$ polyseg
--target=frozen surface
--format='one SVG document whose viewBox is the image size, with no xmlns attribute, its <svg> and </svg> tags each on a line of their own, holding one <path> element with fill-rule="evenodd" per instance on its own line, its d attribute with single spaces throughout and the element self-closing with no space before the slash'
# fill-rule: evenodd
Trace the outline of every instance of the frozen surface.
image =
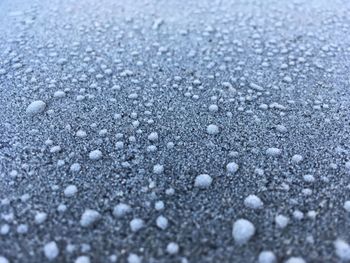
<svg viewBox="0 0 350 263">
<path fill-rule="evenodd" d="M 179 262 L 183 263 L 232 262 L 350 262 L 350 2 L 346 0 L 236 0 L 203 0 L 199 1 L 149 0 L 122 1 L 102 0 L 1 0 L 0 5 L 0 262 L 68 262 L 85 263 L 115 262 L 144 263 Z"/>
</svg>

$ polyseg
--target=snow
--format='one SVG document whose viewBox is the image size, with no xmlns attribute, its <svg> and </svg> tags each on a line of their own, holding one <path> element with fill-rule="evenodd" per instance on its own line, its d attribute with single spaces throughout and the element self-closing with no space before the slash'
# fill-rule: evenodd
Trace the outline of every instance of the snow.
<svg viewBox="0 0 350 263">
<path fill-rule="evenodd" d="M 258 263 L 277 263 L 277 259 L 275 255 L 272 251 L 264 251 L 260 252 L 258 259 Z"/>
<path fill-rule="evenodd" d="M 153 169 L 153 173 L 158 174 L 162 174 L 164 171 L 164 166 L 159 164 L 155 164 L 157 165 L 154 165 Z"/>
<path fill-rule="evenodd" d="M 101 159 L 103 155 L 101 151 L 99 150 L 94 150 L 90 152 L 89 155 L 90 160 L 95 160 L 93 161 L 99 160 Z"/>
<path fill-rule="evenodd" d="M 213 180 L 208 174 L 202 174 L 198 175 L 195 179 L 195 181 L 194 186 L 200 188 L 204 189 L 209 187 L 212 183 L 212 179 Z"/>
<path fill-rule="evenodd" d="M 65 188 L 64 193 L 64 195 L 67 197 L 72 197 L 76 195 L 78 191 L 77 187 L 74 185 L 69 185 Z"/>
<path fill-rule="evenodd" d="M 343 206 L 346 211 L 349 212 L 350 212 L 350 200 L 346 200 L 348 201 L 345 201 Z"/>
<path fill-rule="evenodd" d="M 284 262 L 286 263 L 306 263 L 306 262 L 303 258 L 299 257 L 291 257 Z"/>
<path fill-rule="evenodd" d="M 130 213 L 132 209 L 131 208 L 130 206 L 124 203 L 120 203 L 116 205 L 113 209 L 113 214 L 116 218 L 120 218 L 125 216 L 126 214 Z"/>
<path fill-rule="evenodd" d="M 219 132 L 219 127 L 217 125 L 211 124 L 207 127 L 207 133 L 210 135 L 217 135 Z"/>
<path fill-rule="evenodd" d="M 158 133 L 157 132 L 153 132 L 148 135 L 148 140 L 152 141 L 153 142 L 157 141 L 158 139 Z"/>
<path fill-rule="evenodd" d="M 266 151 L 266 154 L 269 156 L 276 157 L 280 155 L 281 155 L 282 151 L 283 150 L 274 147 L 270 147 L 272 148 L 268 148 Z"/>
<path fill-rule="evenodd" d="M 238 164 L 235 163 L 235 162 L 231 162 L 226 165 L 226 169 L 229 174 L 235 174 L 237 172 L 239 168 Z"/>
<path fill-rule="evenodd" d="M 177 254 L 179 251 L 179 246 L 178 244 L 174 242 L 170 242 L 167 246 L 166 249 L 167 253 L 171 254 L 172 255 Z"/>
<path fill-rule="evenodd" d="M 299 154 L 294 154 L 296 155 L 293 155 L 291 160 L 292 160 L 293 163 L 298 164 L 303 161 L 303 156 Z"/>
<path fill-rule="evenodd" d="M 86 209 L 82 215 L 80 221 L 80 225 L 83 227 L 88 227 L 94 224 L 101 219 L 101 215 L 96 211 L 91 209 Z"/>
<path fill-rule="evenodd" d="M 26 113 L 30 115 L 36 115 L 41 113 L 44 112 L 45 108 L 46 108 L 46 104 L 45 102 L 41 100 L 36 100 L 38 101 L 34 101 L 29 104 L 26 109 Z"/>
<path fill-rule="evenodd" d="M 242 245 L 246 243 L 252 238 L 255 233 L 255 226 L 249 221 L 245 219 L 238 219 L 238 220 L 234 222 L 233 227 L 232 234 L 234 239 L 237 244 Z"/>
<path fill-rule="evenodd" d="M 76 263 L 89 263 L 91 262 L 88 256 L 80 256 L 73 262 Z"/>
<path fill-rule="evenodd" d="M 0 263 L 10 263 L 10 261 L 6 258 L 5 257 L 0 255 Z"/>
<path fill-rule="evenodd" d="M 255 195 L 252 194 L 247 197 L 246 197 L 244 201 L 244 205 L 248 208 L 253 209 L 259 209 L 263 208 L 263 203 L 260 198 Z"/>
<path fill-rule="evenodd" d="M 70 167 L 70 171 L 72 172 L 76 172 L 75 173 L 80 171 L 81 169 L 81 165 L 78 163 L 73 163 Z"/>
<path fill-rule="evenodd" d="M 282 229 L 286 227 L 287 226 L 289 222 L 289 218 L 283 215 L 277 215 L 275 218 L 276 225 L 280 228 Z"/>
<path fill-rule="evenodd" d="M 158 212 L 159 211 L 163 210 L 165 206 L 163 201 L 157 201 L 155 204 L 155 208 Z"/>
<path fill-rule="evenodd" d="M 342 260 L 345 261 L 350 261 L 350 245 L 348 243 L 341 239 L 337 239 L 334 243 L 336 255 Z"/>
<path fill-rule="evenodd" d="M 137 232 L 138 231 L 144 227 L 144 220 L 143 220 L 139 218 L 135 218 L 131 220 L 130 223 L 130 227 L 133 232 Z"/>
<path fill-rule="evenodd" d="M 129 255 L 127 259 L 128 263 L 141 263 L 142 261 L 141 257 L 140 257 L 137 255 L 132 253 L 132 254 Z"/>
<path fill-rule="evenodd" d="M 161 215 L 157 217 L 156 222 L 157 227 L 163 230 L 165 230 L 168 226 L 168 219 L 165 217 Z"/>
<path fill-rule="evenodd" d="M 47 213 L 43 212 L 38 212 L 35 216 L 35 223 L 39 225 L 40 224 L 44 223 L 46 221 L 47 217 Z"/>
<path fill-rule="evenodd" d="M 311 183 L 313 183 L 315 180 L 314 176 L 310 174 L 307 174 L 303 176 L 303 180 L 306 182 Z"/>
<path fill-rule="evenodd" d="M 59 254 L 59 250 L 57 245 L 56 242 L 52 241 L 48 243 L 44 246 L 44 253 L 47 259 L 50 260 L 50 261 L 55 259 Z"/>
</svg>

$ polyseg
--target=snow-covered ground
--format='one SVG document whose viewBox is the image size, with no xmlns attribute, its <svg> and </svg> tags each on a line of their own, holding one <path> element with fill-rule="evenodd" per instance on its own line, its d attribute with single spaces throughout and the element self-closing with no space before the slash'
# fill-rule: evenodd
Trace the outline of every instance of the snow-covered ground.
<svg viewBox="0 0 350 263">
<path fill-rule="evenodd" d="M 137 0 L 133 1 L 91 0 L 1 0 L 0 5 L 0 263 L 17 262 L 73 262 L 77 263 L 112 262 L 144 263 L 178 262 L 183 263 L 228 262 L 289 263 L 350 261 L 350 2 L 346 0 L 203 0 L 199 1 L 171 0 Z"/>
</svg>

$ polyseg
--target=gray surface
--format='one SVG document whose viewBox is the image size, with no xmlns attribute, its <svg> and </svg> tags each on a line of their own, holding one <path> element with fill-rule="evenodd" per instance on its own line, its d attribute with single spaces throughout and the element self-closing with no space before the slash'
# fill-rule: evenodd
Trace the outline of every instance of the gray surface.
<svg viewBox="0 0 350 263">
<path fill-rule="evenodd" d="M 293 256 L 302 257 L 308 262 L 339 262 L 333 243 L 340 238 L 350 243 L 350 214 L 342 207 L 349 198 L 350 171 L 345 164 L 350 158 L 349 135 L 349 116 L 350 6 L 348 1 L 190 1 L 67 1 L 16 1 L 2 0 L 0 4 L 0 173 L 0 227 L 8 223 L 10 232 L 0 236 L 0 254 L 12 262 L 47 262 L 42 248 L 50 241 L 56 241 L 60 254 L 53 262 L 73 262 L 78 256 L 87 255 L 92 262 L 110 262 L 110 255 L 117 255 L 117 262 L 125 262 L 131 253 L 139 255 L 144 262 L 227 262 L 256 262 L 261 250 L 273 250 L 280 263 Z M 254 224 L 257 233 L 244 245 L 236 245 L 232 236 L 232 225 L 238 218 L 246 218 Z M 101 213 L 101 220 L 91 227 L 82 228 L 79 222 L 84 209 L 93 209 Z M 194 187 L 195 176 L 208 173 L 214 180 L 208 189 L 202 190 Z M 253 210 L 244 206 L 244 199 L 250 194 L 256 194 L 264 203 L 263 209 Z M 36 100 L 43 100 L 47 105 L 44 112 L 33 116 L 26 113 L 27 105 Z M 120 201 L 132 206 L 132 212 L 121 219 L 113 217 L 113 209 Z M 131 230 L 128 223 L 136 217 L 144 219 L 146 226 L 135 234 Z M 279 229 L 274 222 L 277 214 L 288 216 L 290 220 L 287 228 Z M 169 219 L 169 227 L 163 231 L 156 226 L 156 218 L 162 214 Z M 64 197 L 63 191 L 70 184 L 76 185 L 79 193 L 73 198 Z M 228 175 L 224 167 L 233 160 L 241 167 L 235 175 Z M 181 249 L 175 256 L 165 252 L 168 242 L 176 242 Z M 38 211 L 48 213 L 47 221 L 38 225 L 33 221 Z M 89 152 L 96 149 L 102 150 L 103 159 L 95 161 L 89 160 Z M 281 148 L 282 154 L 278 157 L 270 157 L 264 152 L 271 147 Z M 219 125 L 220 134 L 208 135 L 206 129 L 209 124 Z M 275 103 L 283 105 L 286 109 L 261 109 L 259 105 Z M 153 204 L 160 199 L 165 202 L 165 210 L 156 212 Z M 305 156 L 301 164 L 292 164 L 291 159 L 295 153 Z M 164 164 L 164 174 L 154 174 L 152 167 L 157 164 Z M 71 173 L 70 166 L 78 161 L 83 169 L 78 173 Z M 151 143 L 147 138 L 152 131 L 159 134 L 158 142 Z M 295 210 L 303 211 L 304 217 L 300 222 L 292 217 Z M 314 174 L 315 182 L 310 184 L 302 179 L 305 174 Z M 27 224 L 28 232 L 24 234 L 17 233 L 17 226 Z M 65 98 L 55 98 L 54 93 L 59 90 L 66 90 Z M 74 134 L 80 129 L 87 131 L 87 137 L 79 138 Z M 157 152 L 147 153 L 147 145 L 157 145 Z M 207 109 L 212 103 L 219 106 L 218 112 L 211 112 Z M 63 213 L 57 211 L 59 204 L 66 204 L 67 210 Z M 50 153 L 51 146 L 62 147 L 59 153 Z M 279 132 L 275 125 L 285 125 L 287 132 Z M 124 148 L 117 150 L 114 143 L 124 141 Z M 309 210 L 317 213 L 315 220 L 308 217 Z M 264 91 L 251 88 L 250 83 L 258 84 Z M 173 196 L 165 193 L 170 187 L 175 190 Z M 262 176 L 255 172 L 256 168 L 265 169 Z M 130 76 L 122 76 L 126 69 L 134 73 Z M 108 129 L 105 136 L 98 135 L 101 129 Z M 307 188 L 313 190 L 309 196 L 302 193 Z M 174 148 L 167 149 L 167 142 L 174 142 Z M 67 245 L 75 245 L 74 251 L 67 251 Z M 157 28 L 154 24 L 159 18 L 163 21 Z M 137 99 L 128 98 L 133 93 L 139 94 Z M 138 120 L 140 125 L 135 128 L 131 122 Z M 135 136 L 136 142 L 129 142 L 129 136 Z M 116 113 L 122 114 L 120 119 L 113 118 Z M 59 160 L 65 161 L 63 166 L 56 165 Z M 118 133 L 124 134 L 122 139 L 116 139 Z M 283 63 L 290 65 L 285 69 L 280 68 Z M 103 64 L 112 72 L 106 74 Z M 52 145 L 44 142 L 52 139 Z M 180 75 L 181 81 L 173 80 Z"/>
</svg>

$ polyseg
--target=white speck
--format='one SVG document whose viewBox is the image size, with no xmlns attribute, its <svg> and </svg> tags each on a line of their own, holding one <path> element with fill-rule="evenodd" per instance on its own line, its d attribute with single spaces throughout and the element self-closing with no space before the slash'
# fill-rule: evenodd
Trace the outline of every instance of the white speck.
<svg viewBox="0 0 350 263">
<path fill-rule="evenodd" d="M 115 146 L 117 150 L 120 150 L 124 148 L 124 143 L 121 141 L 117 141 L 119 142 L 116 142 Z"/>
<path fill-rule="evenodd" d="M 7 224 L 3 224 L 0 229 L 0 234 L 2 235 L 6 235 L 8 234 L 10 230 L 10 226 Z"/>
<path fill-rule="evenodd" d="M 158 133 L 157 132 L 153 132 L 149 134 L 148 139 L 148 140 L 153 141 L 157 141 L 158 139 Z"/>
<path fill-rule="evenodd" d="M 293 257 L 289 258 L 286 262 L 285 260 L 285 263 L 306 263 L 304 259 L 300 257 Z"/>
<path fill-rule="evenodd" d="M 162 216 L 158 216 L 156 220 L 156 224 L 160 229 L 165 230 L 168 226 L 168 219 L 165 217 L 161 215 Z"/>
<path fill-rule="evenodd" d="M 122 203 L 120 203 L 116 205 L 113 210 L 113 215 L 118 218 L 120 218 L 126 215 L 126 214 L 131 212 L 131 207 L 129 205 Z"/>
<path fill-rule="evenodd" d="M 302 161 L 303 161 L 303 156 L 298 154 L 294 154 L 296 155 L 293 155 L 291 161 L 292 159 L 292 163 L 298 164 L 299 163 Z"/>
<path fill-rule="evenodd" d="M 219 127 L 217 125 L 211 124 L 207 127 L 207 133 L 211 135 L 217 135 L 219 132 Z"/>
<path fill-rule="evenodd" d="M 272 251 L 262 251 L 259 255 L 258 259 L 258 263 L 276 263 L 277 261 L 277 259 L 275 255 Z"/>
<path fill-rule="evenodd" d="M 299 211 L 300 210 L 295 210 L 293 213 L 293 217 L 298 220 L 302 220 L 304 217 L 304 216 L 303 212 Z"/>
<path fill-rule="evenodd" d="M 344 206 L 343 206 L 346 211 L 349 212 L 350 212 L 350 200 L 348 200 L 344 202 Z"/>
<path fill-rule="evenodd" d="M 3 256 L 0 255 L 0 263 L 9 263 L 9 260 Z"/>
<path fill-rule="evenodd" d="M 260 198 L 255 195 L 249 195 L 249 196 L 245 198 L 244 203 L 244 205 L 248 208 L 255 209 L 259 209 L 263 208 L 263 203 Z"/>
<path fill-rule="evenodd" d="M 64 204 L 60 204 L 57 209 L 59 212 L 63 213 L 67 210 L 67 206 Z"/>
<path fill-rule="evenodd" d="M 267 155 L 275 157 L 281 155 L 282 151 L 282 150 L 277 148 L 271 147 L 273 148 L 268 148 L 266 151 L 266 153 Z"/>
<path fill-rule="evenodd" d="M 310 174 L 307 174 L 303 176 L 303 180 L 306 182 L 311 183 L 315 181 L 315 180 L 314 176 Z"/>
<path fill-rule="evenodd" d="M 56 98 L 60 98 L 65 97 L 66 93 L 64 91 L 58 90 L 60 91 L 56 91 L 54 94 L 55 99 Z"/>
<path fill-rule="evenodd" d="M 289 222 L 289 218 L 283 215 L 277 215 L 275 218 L 276 225 L 280 228 L 282 228 L 282 229 L 286 227 L 287 226 Z"/>
<path fill-rule="evenodd" d="M 174 242 L 170 242 L 167 246 L 166 250 L 169 254 L 173 255 L 178 253 L 179 249 L 179 245 L 178 244 Z"/>
<path fill-rule="evenodd" d="M 53 241 L 48 243 L 44 246 L 44 253 L 46 257 L 48 260 L 52 260 L 56 258 L 59 254 L 59 250 L 57 246 L 56 242 Z"/>
<path fill-rule="evenodd" d="M 153 168 L 153 173 L 158 174 L 160 174 L 164 172 L 164 166 L 159 164 L 156 164 Z"/>
<path fill-rule="evenodd" d="M 155 204 L 155 208 L 158 212 L 159 211 L 164 209 L 164 202 L 162 201 L 157 201 Z"/>
<path fill-rule="evenodd" d="M 138 255 L 134 254 L 130 254 L 128 257 L 128 263 L 141 263 L 142 260 L 141 259 Z"/>
<path fill-rule="evenodd" d="M 131 220 L 130 223 L 130 227 L 133 232 L 137 232 L 138 231 L 142 228 L 144 227 L 144 221 L 142 219 L 138 218 L 135 218 Z"/>
<path fill-rule="evenodd" d="M 70 185 L 66 187 L 64 191 L 64 195 L 67 197 L 71 197 L 75 196 L 78 190 L 76 186 L 74 185 Z"/>
<path fill-rule="evenodd" d="M 26 110 L 26 113 L 32 115 L 38 114 L 42 113 L 45 109 L 46 107 L 46 103 L 40 100 L 38 100 L 29 104 L 29 105 Z"/>
<path fill-rule="evenodd" d="M 346 261 L 350 261 L 350 245 L 346 242 L 344 240 L 338 239 L 334 242 L 334 245 L 336 250 L 336 254 L 341 260 Z"/>
<path fill-rule="evenodd" d="M 276 130 L 282 133 L 286 133 L 287 132 L 287 128 L 283 125 L 276 125 Z"/>
<path fill-rule="evenodd" d="M 70 167 L 70 171 L 73 172 L 79 172 L 81 169 L 81 167 L 79 163 L 73 163 Z"/>
<path fill-rule="evenodd" d="M 102 158 L 102 152 L 99 150 L 94 150 L 89 153 L 89 158 L 92 160 L 98 160 Z"/>
<path fill-rule="evenodd" d="M 42 224 L 47 218 L 47 213 L 42 212 L 38 212 L 35 216 L 35 223 L 38 224 Z"/>
<path fill-rule="evenodd" d="M 253 224 L 249 221 L 245 219 L 239 219 L 233 224 L 233 228 L 232 233 L 234 239 L 237 244 L 242 245 L 248 242 L 255 233 L 255 228 Z"/>
<path fill-rule="evenodd" d="M 17 233 L 22 234 L 26 234 L 28 231 L 28 226 L 25 224 L 20 224 L 17 228 Z"/>
<path fill-rule="evenodd" d="M 308 210 L 307 215 L 308 217 L 313 220 L 316 218 L 317 214 L 317 212 L 313 210 L 309 211 Z"/>
<path fill-rule="evenodd" d="M 209 106 L 209 111 L 212 112 L 217 112 L 218 110 L 218 106 L 214 104 L 213 104 Z"/>
<path fill-rule="evenodd" d="M 207 188 L 211 185 L 212 181 L 212 178 L 207 174 L 202 174 L 198 175 L 195 179 L 195 183 L 194 186 L 200 188 L 205 189 L 203 188 Z"/>
<path fill-rule="evenodd" d="M 237 172 L 239 168 L 238 164 L 235 163 L 235 162 L 231 162 L 226 165 L 226 169 L 229 174 L 235 174 Z"/>
<path fill-rule="evenodd" d="M 347 161 L 345 164 L 345 168 L 350 170 L 350 161 Z"/>
<path fill-rule="evenodd" d="M 98 221 L 99 219 L 100 221 L 101 216 L 97 211 L 89 209 L 85 210 L 81 217 L 80 221 L 80 225 L 83 227 L 88 227 L 92 225 Z"/>
<path fill-rule="evenodd" d="M 90 261 L 89 257 L 85 256 L 79 256 L 75 261 L 75 263 L 90 263 Z"/>
<path fill-rule="evenodd" d="M 52 148 L 51 146 L 50 152 L 52 153 L 56 153 L 61 151 L 61 147 L 59 146 L 53 146 Z"/>
<path fill-rule="evenodd" d="M 76 136 L 82 138 L 87 136 L 87 133 L 83 130 L 79 130 L 76 132 Z"/>
</svg>

